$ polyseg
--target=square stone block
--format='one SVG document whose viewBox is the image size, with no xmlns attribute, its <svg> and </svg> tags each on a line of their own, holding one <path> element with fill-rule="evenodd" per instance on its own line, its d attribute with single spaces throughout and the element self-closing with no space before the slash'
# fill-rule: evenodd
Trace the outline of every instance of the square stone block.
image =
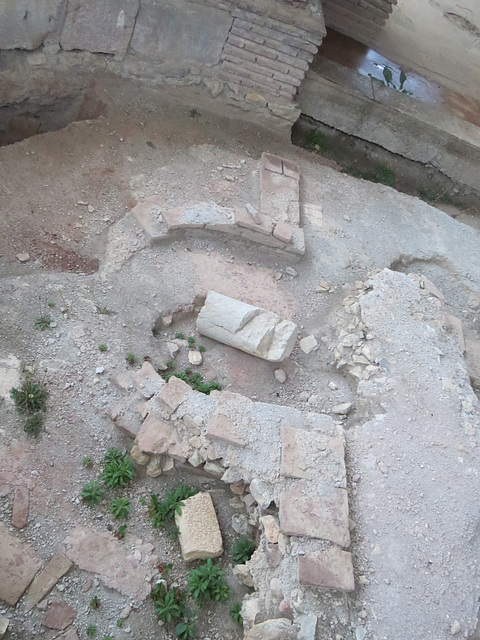
<svg viewBox="0 0 480 640">
<path fill-rule="evenodd" d="M 354 590 L 354 577 L 351 553 L 344 551 L 337 547 L 333 546 L 325 551 L 320 551 L 304 556 L 299 556 L 299 581 L 301 585 L 319 587 L 325 589 L 334 589 L 342 591 L 349 592 Z"/>
<path fill-rule="evenodd" d="M 40 568 L 42 563 L 32 548 L 24 544 L 9 534 L 7 527 L 0 521 L 0 599 L 12 606 L 16 604 L 25 590 L 31 582 L 34 576 Z"/>
<path fill-rule="evenodd" d="M 348 523 L 348 499 L 346 490 L 341 488 L 327 489 L 324 494 L 318 496 L 316 486 L 306 480 L 298 480 L 293 488 L 282 493 L 280 499 L 280 528 L 282 533 L 293 536 L 302 536 L 330 541 L 347 548 L 350 543 L 350 537 Z"/>
<path fill-rule="evenodd" d="M 223 554 L 223 542 L 214 506 L 210 495 L 207 491 L 195 495 L 185 500 L 180 514 L 176 513 L 175 518 L 176 524 L 179 530 L 179 538 L 183 559 L 188 562 L 198 559 L 215 558 Z"/>
<path fill-rule="evenodd" d="M 282 174 L 283 170 L 282 158 L 279 156 L 265 152 L 263 152 L 261 157 L 262 165 L 266 170 L 277 173 Z"/>
<path fill-rule="evenodd" d="M 172 376 L 167 383 L 160 390 L 156 397 L 162 409 L 169 415 L 175 411 L 186 398 L 188 394 L 192 391 L 190 386 L 186 382 L 175 376 Z"/>
</svg>

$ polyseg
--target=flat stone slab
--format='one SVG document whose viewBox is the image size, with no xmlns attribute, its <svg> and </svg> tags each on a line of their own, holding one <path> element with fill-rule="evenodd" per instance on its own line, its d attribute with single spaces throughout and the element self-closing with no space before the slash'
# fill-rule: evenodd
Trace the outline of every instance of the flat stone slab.
<svg viewBox="0 0 480 640">
<path fill-rule="evenodd" d="M 43 625 L 51 629 L 59 630 L 63 630 L 73 622 L 76 616 L 76 611 L 69 605 L 63 602 L 53 602 L 48 608 L 47 612 L 43 621 Z"/>
<path fill-rule="evenodd" d="M 203 335 L 261 358 L 275 362 L 281 361 L 289 356 L 295 344 L 298 329 L 295 323 L 282 319 L 276 314 L 234 299 L 215 292 L 210 291 L 207 296 L 205 304 L 197 318 L 197 329 Z"/>
<path fill-rule="evenodd" d="M 298 565 L 299 573 L 299 583 L 305 586 L 312 586 L 327 589 L 335 589 L 347 592 L 353 591 L 355 587 L 354 582 L 354 577 L 351 553 L 342 550 L 336 546 L 332 546 L 327 551 L 318 551 L 304 556 L 300 556 Z"/>
<path fill-rule="evenodd" d="M 29 588 L 26 595 L 26 611 L 29 611 L 48 594 L 62 576 L 64 576 L 70 569 L 73 563 L 58 549 L 40 573 L 35 578 Z"/>
<path fill-rule="evenodd" d="M 150 363 L 151 362 L 144 362 L 140 370 L 137 371 L 133 374 L 132 379 L 134 385 L 137 390 L 144 398 L 149 399 L 156 393 L 158 392 L 165 382 Z"/>
<path fill-rule="evenodd" d="M 31 547 L 21 542 L 9 534 L 6 526 L 0 522 L 0 599 L 12 606 L 16 604 L 29 585 L 42 564 L 41 560 L 35 553 Z"/>
<path fill-rule="evenodd" d="M 26 527 L 28 523 L 30 492 L 26 486 L 22 485 L 16 485 L 14 499 L 12 514 L 12 525 L 20 529 Z"/>
<path fill-rule="evenodd" d="M 0 5 L 0 49 L 22 49 L 33 50 L 38 48 L 50 34 L 59 28 L 63 14 L 64 0 L 38 0 L 34 3 L 29 0 L 16 0 L 12 2 L 8 0 L 1 0 Z"/>
<path fill-rule="evenodd" d="M 191 391 L 191 387 L 186 382 L 175 376 L 172 376 L 169 380 L 167 384 L 162 387 L 156 397 L 157 400 L 163 410 L 170 415 L 170 414 L 174 412 L 186 398 Z"/>
<path fill-rule="evenodd" d="M 330 541 L 347 548 L 350 543 L 350 539 L 348 523 L 348 499 L 346 490 L 341 488 L 332 488 L 323 495 L 308 494 L 308 481 L 297 480 L 293 488 L 282 493 L 280 499 L 280 529 L 283 534 L 295 536 L 303 536 Z"/>
<path fill-rule="evenodd" d="M 149 454 L 172 454 L 172 452 L 178 453 L 178 449 L 181 445 L 178 436 L 171 423 L 156 418 L 153 414 L 149 414 L 144 421 L 141 428 L 135 439 L 135 441 L 141 452 Z"/>
<path fill-rule="evenodd" d="M 150 594 L 151 587 L 148 581 L 154 573 L 153 567 L 157 559 L 151 553 L 153 549 L 153 545 L 146 544 L 138 546 L 133 554 L 128 554 L 125 546 L 121 544 L 111 535 L 107 533 L 97 533 L 83 527 L 74 528 L 64 541 L 65 549 L 65 555 L 81 569 L 97 574 L 106 586 L 114 589 L 137 602 L 142 601 Z"/>
<path fill-rule="evenodd" d="M 188 562 L 198 559 L 215 558 L 221 556 L 223 552 L 223 542 L 214 506 L 210 495 L 207 491 L 195 495 L 185 500 L 180 514 L 175 513 L 175 521 L 179 531 L 179 538 L 183 559 Z"/>
</svg>

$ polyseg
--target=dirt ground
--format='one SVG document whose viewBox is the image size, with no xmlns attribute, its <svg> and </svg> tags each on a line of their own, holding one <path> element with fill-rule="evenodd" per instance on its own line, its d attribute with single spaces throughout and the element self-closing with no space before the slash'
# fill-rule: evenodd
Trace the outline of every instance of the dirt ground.
<svg viewBox="0 0 480 640">
<path fill-rule="evenodd" d="M 107 107 L 98 119 L 72 123 L 62 130 L 33 137 L 0 150 L 0 357 L 13 354 L 46 378 L 49 394 L 44 433 L 37 439 L 27 438 L 12 404 L 0 401 L 0 481 L 24 480 L 32 487 L 29 526 L 15 535 L 32 544 L 44 561 L 48 559 L 75 525 L 82 524 L 100 532 L 115 528 L 105 503 L 92 512 L 78 500 L 82 486 L 98 473 L 105 450 L 112 446 L 127 448 L 131 442 L 116 430 L 109 411 L 122 396 L 111 380 L 127 369 L 126 353 L 134 353 L 138 363 L 147 356 L 155 367 L 170 360 L 165 342 L 177 333 L 195 334 L 193 316 L 153 334 L 158 318 L 211 289 L 276 312 L 299 324 L 301 336 L 316 334 L 320 349 L 307 357 L 298 347 L 282 365 L 288 381 L 280 385 L 273 376 L 277 366 L 203 338 L 206 349 L 202 373 L 219 381 L 223 387 L 258 400 L 329 412 L 335 404 L 356 401 L 351 379 L 335 369 L 329 345 L 336 328 L 336 314 L 351 287 L 375 269 L 387 267 L 400 271 L 424 273 L 444 292 L 447 306 L 463 320 L 466 338 L 479 341 L 480 275 L 477 232 L 413 197 L 336 172 L 331 162 L 276 138 L 247 121 L 228 119 L 229 114 L 212 112 L 206 99 L 192 89 L 172 91 L 168 95 L 119 80 L 96 80 L 95 91 Z M 301 202 L 321 205 L 322 216 L 304 220 L 307 254 L 300 262 L 240 241 L 210 236 L 181 238 L 152 248 L 128 213 L 142 196 L 160 195 L 168 207 L 206 200 L 229 207 L 258 199 L 255 177 L 261 152 L 269 150 L 301 164 Z M 49 598 L 61 598 L 77 611 L 75 625 L 83 639 L 89 624 L 97 625 L 97 637 L 170 638 L 174 635 L 157 625 L 150 599 L 139 606 L 76 567 L 60 582 Z M 173 564 L 173 578 L 182 587 L 186 574 L 177 543 L 150 527 L 145 497 L 181 482 L 212 489 L 227 551 L 222 562 L 238 602 L 246 590 L 229 575 L 229 554 L 235 535 L 229 523 L 234 512 L 228 488 L 212 479 L 178 474 L 149 479 L 139 466 L 136 480 L 128 494 L 132 508 L 125 545 L 135 546 L 135 537 L 153 544 L 160 561 Z M 360 584 L 351 596 L 339 598 L 341 611 L 348 611 L 348 623 L 331 627 L 336 604 L 320 613 L 322 638 L 341 640 L 354 639 L 358 625 L 365 625 L 365 598 Z M 228 615 L 228 606 L 212 607 L 201 613 L 198 637 L 208 640 L 235 640 L 244 634 Z M 42 610 L 27 615 L 21 603 L 16 608 L 0 607 L 11 620 L 10 638 L 53 638 L 59 635 L 42 627 Z M 357 550 L 355 534 L 352 547 L 358 575 L 368 545 L 360 530 Z M 0 498 L 0 520 L 9 525 L 12 506 L 12 493 Z M 35 319 L 47 311 L 55 325 L 44 331 L 34 330 Z M 348 433 L 369 416 L 353 411 L 344 424 Z M 121 629 L 115 625 L 126 605 L 133 608 Z M 100 599 L 101 607 L 92 613 L 89 603 L 94 594 Z M 86 469 L 81 462 L 86 455 L 94 458 L 93 470 Z M 355 453 L 348 457 L 350 477 L 355 476 Z M 328 280 L 331 293 L 319 292 L 319 281 Z M 352 515 L 361 508 L 354 497 Z M 468 510 L 468 496 L 458 510 Z M 22 263 L 17 256 L 28 253 L 29 259 Z"/>
</svg>

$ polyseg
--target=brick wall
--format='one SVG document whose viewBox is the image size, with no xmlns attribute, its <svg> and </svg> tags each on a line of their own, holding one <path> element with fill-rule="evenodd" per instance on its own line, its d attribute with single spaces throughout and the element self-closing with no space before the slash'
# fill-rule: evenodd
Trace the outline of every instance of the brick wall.
<svg viewBox="0 0 480 640">
<path fill-rule="evenodd" d="M 367 45 L 370 45 L 378 32 L 388 19 L 393 9 L 393 6 L 397 4 L 397 0 L 323 0 L 323 5 L 325 24 L 330 27 Z"/>
</svg>

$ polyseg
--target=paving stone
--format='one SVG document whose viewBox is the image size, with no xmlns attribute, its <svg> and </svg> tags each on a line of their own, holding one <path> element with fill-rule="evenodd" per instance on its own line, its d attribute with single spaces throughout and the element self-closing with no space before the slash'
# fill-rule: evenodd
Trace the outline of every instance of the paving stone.
<svg viewBox="0 0 480 640">
<path fill-rule="evenodd" d="M 172 376 L 167 383 L 160 390 L 156 397 L 162 409 L 169 414 L 169 415 L 175 411 L 186 398 L 191 391 L 191 387 L 185 382 L 175 376 Z"/>
<path fill-rule="evenodd" d="M 48 608 L 47 612 L 43 621 L 43 625 L 51 629 L 63 630 L 72 623 L 76 616 L 76 611 L 66 603 L 62 602 L 53 602 Z"/>
<path fill-rule="evenodd" d="M 110 416 L 117 428 L 130 438 L 135 438 L 139 431 L 142 423 L 142 419 L 138 409 L 138 401 L 139 397 L 135 393 L 135 396 L 130 395 L 115 405 L 111 411 Z"/>
<path fill-rule="evenodd" d="M 226 415 L 220 413 L 213 416 L 207 423 L 205 435 L 212 440 L 217 440 L 244 447 L 246 442 L 243 432 L 242 425 L 236 421 L 232 420 Z"/>
<path fill-rule="evenodd" d="M 300 340 L 300 347 L 302 351 L 306 354 L 310 353 L 318 348 L 318 343 L 313 335 L 310 335 Z"/>
<path fill-rule="evenodd" d="M 298 208 L 299 198 L 299 182 L 293 178 L 268 171 L 263 168 L 260 173 L 261 187 L 261 214 L 271 218 L 276 222 L 282 220 L 286 222 L 290 221 L 294 222 L 294 217 L 289 212 L 290 203 L 294 203 Z"/>
<path fill-rule="evenodd" d="M 332 546 L 327 550 L 314 552 L 314 553 L 299 557 L 299 580 L 301 585 L 308 586 L 313 586 L 328 589 L 335 589 L 348 592 L 354 590 L 354 577 L 351 553 L 342 550 L 336 546 Z"/>
<path fill-rule="evenodd" d="M 12 515 L 12 525 L 17 528 L 21 529 L 27 526 L 28 522 L 30 492 L 28 488 L 22 485 L 18 485 L 15 487 L 15 491 Z"/>
<path fill-rule="evenodd" d="M 126 547 L 118 542 L 111 534 L 95 532 L 83 527 L 77 527 L 72 530 L 64 541 L 65 549 L 65 555 L 83 570 L 97 574 L 107 587 L 115 589 L 125 596 L 127 596 L 135 601 L 143 601 L 150 593 L 151 587 L 148 581 L 154 573 L 154 566 L 157 561 L 156 557 L 151 555 L 152 545 L 145 544 L 136 546 L 135 553 L 129 553 Z"/>
<path fill-rule="evenodd" d="M 159 419 L 150 413 L 144 421 L 140 430 L 135 439 L 137 445 L 141 452 L 148 454 L 167 454 L 173 447 L 178 447 L 179 443 L 178 437 L 171 423 Z"/>
<path fill-rule="evenodd" d="M 9 534 L 7 527 L 0 521 L 0 599 L 11 605 L 15 605 L 23 593 L 27 588 L 35 575 L 42 565 L 41 561 L 31 547 L 21 542 Z"/>
<path fill-rule="evenodd" d="M 283 320 L 276 314 L 215 292 L 209 291 L 205 303 L 197 318 L 197 329 L 201 334 L 261 358 L 271 361 L 278 362 L 289 356 L 294 346 L 297 333 L 297 325 L 289 321 Z"/>
<path fill-rule="evenodd" d="M 280 531 L 286 535 L 311 537 L 330 541 L 347 548 L 350 543 L 350 539 L 348 523 L 348 499 L 346 490 L 341 488 L 332 488 L 321 495 L 309 495 L 305 493 L 308 489 L 308 481 L 298 480 L 293 488 L 282 493 L 280 499 Z"/>
<path fill-rule="evenodd" d="M 175 513 L 175 521 L 179 531 L 179 538 L 183 559 L 188 562 L 198 559 L 215 558 L 223 554 L 223 544 L 220 529 L 210 493 L 204 492 L 195 495 L 185 500 L 181 514 Z"/>
<path fill-rule="evenodd" d="M 283 173 L 283 169 L 282 158 L 277 155 L 271 154 L 266 152 L 262 152 L 261 161 L 262 165 L 266 170 L 281 174 Z"/>
<path fill-rule="evenodd" d="M 283 168 L 283 172 L 286 176 L 296 179 L 294 180 L 299 180 L 300 178 L 299 168 L 298 165 L 289 160 L 284 159 L 282 160 Z"/>
<path fill-rule="evenodd" d="M 35 578 L 30 586 L 26 595 L 26 611 L 29 611 L 48 594 L 62 576 L 64 576 L 70 569 L 73 563 L 68 559 L 62 551 L 57 550 L 44 568 Z"/>
<path fill-rule="evenodd" d="M 145 361 L 140 370 L 136 371 L 132 377 L 133 384 L 141 395 L 148 400 L 159 391 L 162 386 L 166 384 L 165 382 L 149 362 Z"/>
<path fill-rule="evenodd" d="M 293 231 L 292 226 L 285 222 L 279 221 L 276 225 L 273 233 L 274 237 L 288 244 L 291 240 Z"/>
</svg>

